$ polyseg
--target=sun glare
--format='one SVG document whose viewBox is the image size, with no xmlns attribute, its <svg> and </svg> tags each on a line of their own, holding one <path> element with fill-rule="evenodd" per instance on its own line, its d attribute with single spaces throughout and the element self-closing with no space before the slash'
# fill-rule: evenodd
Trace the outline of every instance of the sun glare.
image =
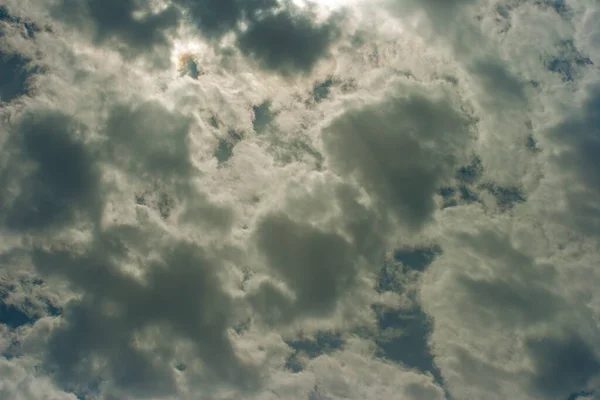
<svg viewBox="0 0 600 400">
<path fill-rule="evenodd" d="M 205 46 L 201 43 L 189 41 L 183 42 L 184 41 L 179 41 L 174 44 L 172 55 L 172 64 L 176 66 L 178 72 L 181 76 L 188 75 L 196 79 L 199 75 L 198 66 L 196 62 L 198 57 L 205 51 Z"/>
</svg>

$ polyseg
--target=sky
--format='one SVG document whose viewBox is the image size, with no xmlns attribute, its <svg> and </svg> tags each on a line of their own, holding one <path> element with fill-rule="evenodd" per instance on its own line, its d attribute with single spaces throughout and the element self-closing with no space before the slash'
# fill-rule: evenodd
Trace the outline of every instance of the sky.
<svg viewBox="0 0 600 400">
<path fill-rule="evenodd" d="M 0 11 L 0 400 L 600 400 L 600 3 L 591 0 L 1 0 Z"/>
</svg>

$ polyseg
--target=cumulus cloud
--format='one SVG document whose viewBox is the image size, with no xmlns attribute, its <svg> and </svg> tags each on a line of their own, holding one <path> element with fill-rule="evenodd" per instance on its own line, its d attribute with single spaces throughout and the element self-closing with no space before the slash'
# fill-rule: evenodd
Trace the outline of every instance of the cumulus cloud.
<svg viewBox="0 0 600 400">
<path fill-rule="evenodd" d="M 330 312 L 339 298 L 353 282 L 356 277 L 356 265 L 358 261 L 358 256 L 350 243 L 334 233 L 323 232 L 315 228 L 300 223 L 296 223 L 284 215 L 269 215 L 259 223 L 256 235 L 258 247 L 265 255 L 270 267 L 274 270 L 293 292 L 295 299 L 294 303 L 299 312 L 314 315 Z"/>
<path fill-rule="evenodd" d="M 196 31 L 218 47 L 223 38 L 229 35 L 237 36 L 237 46 L 241 52 L 256 59 L 263 67 L 286 75 L 301 72 L 310 72 L 320 58 L 326 56 L 332 42 L 336 37 L 338 18 L 331 18 L 326 22 L 319 22 L 315 14 L 290 2 L 280 3 L 276 0 L 228 0 L 224 1 L 206 0 L 178 0 L 142 4 L 132 0 L 106 2 L 91 0 L 83 2 L 71 0 L 62 0 L 53 8 L 53 16 L 90 35 L 93 42 L 115 47 L 128 57 L 155 55 L 153 60 L 157 66 L 165 67 L 165 55 L 174 36 L 173 32 L 184 22 L 195 27 Z"/>
<path fill-rule="evenodd" d="M 167 50 L 168 39 L 167 31 L 173 29 L 177 26 L 180 13 L 175 7 L 170 6 L 155 13 L 150 7 L 144 7 L 138 2 L 132 0 L 120 1 L 102 1 L 92 0 L 86 1 L 62 0 L 51 10 L 54 17 L 61 19 L 85 32 L 90 34 L 93 41 L 101 44 L 114 45 L 125 53 L 134 56 L 143 55 L 153 51 L 158 47 Z"/>
<path fill-rule="evenodd" d="M 598 179 L 597 168 L 594 167 L 597 160 L 595 156 L 598 145 L 598 134 L 600 102 L 600 93 L 597 84 L 585 89 L 585 97 L 582 102 L 581 109 L 568 116 L 556 126 L 551 129 L 550 137 L 562 146 L 561 151 L 557 157 L 557 161 L 562 171 L 576 175 L 580 184 L 575 186 L 568 195 L 573 211 L 572 217 L 588 234 L 595 234 L 598 221 L 597 209 L 594 204 L 597 197 Z"/>
<path fill-rule="evenodd" d="M 21 400 L 320 399 L 477 399 L 560 400 L 593 399 L 600 395 L 598 208 L 599 43 L 598 6 L 594 1 L 474 0 L 289 1 L 285 0 L 27 1 L 8 0 L 0 9 L 0 185 L 0 397 Z"/>
<path fill-rule="evenodd" d="M 11 138 L 16 143 L 7 152 L 7 167 L 3 174 L 4 186 L 11 189 L 3 198 L 4 224 L 8 229 L 20 230 L 43 229 L 66 224 L 74 220 L 78 212 L 93 212 L 99 202 L 98 184 L 99 177 L 91 155 L 77 136 L 81 135 L 80 130 L 84 128 L 75 120 L 61 112 L 41 109 L 28 111 L 17 125 Z"/>
<path fill-rule="evenodd" d="M 30 365 L 21 365 L 1 359 L 0 363 L 3 377 L 3 381 L 0 385 L 0 393 L 3 397 L 21 400 L 52 399 L 50 400 L 75 400 L 76 396 L 57 389 L 47 377 L 36 377 L 33 372 L 34 368 Z"/>
<path fill-rule="evenodd" d="M 419 228 L 431 217 L 435 209 L 434 195 L 438 187 L 449 178 L 463 156 L 460 152 L 468 146 L 468 120 L 446 99 L 432 99 L 413 90 L 408 96 L 393 98 L 379 104 L 369 105 L 363 110 L 349 112 L 333 122 L 324 132 L 325 147 L 331 155 L 331 163 L 343 174 L 356 175 L 363 185 L 383 203 L 386 210 L 393 210 L 401 221 L 412 227 Z M 396 90 L 402 92 L 402 86 Z"/>
<path fill-rule="evenodd" d="M 315 23 L 312 19 L 310 14 L 302 13 L 294 10 L 290 12 L 278 12 L 264 17 L 257 21 L 250 24 L 246 31 L 241 34 L 238 41 L 241 51 L 258 59 L 260 64 L 269 69 L 281 72 L 285 74 L 300 72 L 310 72 L 320 58 L 326 56 L 330 46 L 336 35 L 336 20 L 332 19 L 324 24 Z"/>
<path fill-rule="evenodd" d="M 161 395 L 165 396 L 177 393 L 174 364 L 202 361 L 203 379 L 216 379 L 243 387 L 249 384 L 254 373 L 237 358 L 225 331 L 231 319 L 231 300 L 223 291 L 215 275 L 217 266 L 204 256 L 201 249 L 184 243 L 174 243 L 153 265 L 142 266 L 145 270 L 139 280 L 118 270 L 118 259 L 112 261 L 100 255 L 107 254 L 112 258 L 134 249 L 127 249 L 121 238 L 131 236 L 126 226 L 106 237 L 78 258 L 65 251 L 34 250 L 32 261 L 42 273 L 51 275 L 58 274 L 67 278 L 76 289 L 84 292 L 83 298 L 66 305 L 63 324 L 52 332 L 48 344 L 45 362 L 56 380 L 66 387 L 81 393 L 99 384 L 98 380 L 110 382 L 118 391 L 141 397 Z M 176 360 L 170 344 L 161 343 L 160 336 L 188 342 L 191 352 L 182 360 Z M 143 344 L 135 338 L 148 335 L 151 342 Z M 198 359 L 192 360 L 190 354 L 195 354 Z M 195 365 L 189 365 L 192 372 Z"/>
</svg>

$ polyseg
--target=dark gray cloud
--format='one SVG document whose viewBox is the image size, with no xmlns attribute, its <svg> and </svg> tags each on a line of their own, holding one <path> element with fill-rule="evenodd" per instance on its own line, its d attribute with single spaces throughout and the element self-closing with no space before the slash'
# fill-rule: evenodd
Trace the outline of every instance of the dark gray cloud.
<svg viewBox="0 0 600 400">
<path fill-rule="evenodd" d="M 54 17 L 58 19 L 63 20 L 84 31 L 88 31 L 91 29 L 94 40 L 100 44 L 111 44 L 111 41 L 117 40 L 116 46 L 127 55 L 139 56 L 162 47 L 164 52 L 169 43 L 167 32 L 176 27 L 179 21 L 180 13 L 176 7 L 170 6 L 156 13 L 152 12 L 147 4 L 134 0 L 61 0 L 54 10 Z M 169 63 L 168 57 L 164 57 L 163 63 Z M 144 15 L 140 17 L 135 13 Z"/>
<path fill-rule="evenodd" d="M 294 299 L 286 293 L 279 287 L 272 282 L 264 282 L 260 284 L 259 288 L 249 295 L 249 301 L 252 306 L 268 325 L 276 325 L 282 323 L 287 323 L 293 320 L 300 312 L 294 301 Z"/>
<path fill-rule="evenodd" d="M 566 329 L 570 332 L 573 328 L 571 302 L 561 296 L 559 266 L 550 265 L 539 261 L 514 244 L 509 236 L 503 233 L 484 229 L 475 234 L 457 235 L 461 240 L 460 246 L 447 245 L 436 266 L 441 271 L 455 269 L 448 293 L 432 302 L 455 298 L 450 308 L 443 308 L 431 314 L 436 329 L 454 319 L 449 330 L 434 330 L 433 348 L 446 384 L 454 398 L 463 398 L 468 396 L 485 397 L 485 393 L 492 393 L 491 398 L 504 398 L 514 391 L 508 382 L 519 382 L 522 398 L 565 399 L 572 393 L 588 389 L 587 383 L 599 373 L 598 358 L 591 343 L 587 343 L 579 334 L 560 335 Z M 442 359 L 449 351 L 457 362 L 450 364 Z M 446 258 L 448 250 L 459 256 L 454 262 Z M 425 301 L 424 310 L 429 311 L 430 298 Z M 513 365 L 513 350 L 517 360 L 526 359 Z M 450 329 L 458 329 L 458 335 L 454 336 Z M 443 309 L 452 314 L 444 316 Z M 436 282 L 437 289 L 444 287 Z M 506 345 L 496 346 L 506 340 Z M 536 333 L 540 327 L 543 333 Z"/>
<path fill-rule="evenodd" d="M 561 145 L 567 147 L 557 159 L 562 170 L 568 174 L 575 174 L 581 186 L 570 185 L 571 189 L 567 194 L 571 207 L 573 221 L 587 233 L 596 235 L 600 230 L 600 212 L 597 201 L 600 195 L 600 162 L 598 156 L 600 149 L 600 86 L 595 86 L 588 89 L 587 94 L 587 99 L 574 115 L 568 117 L 551 130 L 551 138 Z"/>
<path fill-rule="evenodd" d="M 286 74 L 310 71 L 319 59 L 326 55 L 330 45 L 336 36 L 338 22 L 335 17 L 324 23 L 317 23 L 312 13 L 287 2 L 283 7 L 277 0 L 173 0 L 168 7 L 155 13 L 146 4 L 133 0 L 84 0 L 62 0 L 55 10 L 55 16 L 85 31 L 91 30 L 96 43 L 114 45 L 126 55 L 138 56 L 162 50 L 163 55 L 156 59 L 158 65 L 162 66 L 168 63 L 169 32 L 179 25 L 182 15 L 203 35 L 217 44 L 227 34 L 232 33 L 237 36 L 237 44 L 243 54 L 255 58 L 264 68 Z M 242 24 L 246 25 L 245 29 L 241 29 Z"/>
<path fill-rule="evenodd" d="M 13 143 L 6 166 L 1 172 L 0 179 L 8 189 L 9 195 L 2 197 L 2 223 L 11 229 L 18 230 L 35 230 L 62 226 L 74 220 L 77 215 L 84 213 L 95 216 L 99 209 L 100 195 L 98 191 L 99 177 L 93 156 L 83 144 L 81 132 L 84 128 L 79 122 L 59 112 L 44 110 L 31 110 L 22 117 L 11 138 Z"/>
<path fill-rule="evenodd" d="M 478 5 L 485 9 L 485 2 L 480 0 L 389 0 L 393 10 L 397 12 L 399 18 L 422 11 L 426 17 L 423 31 L 427 39 L 434 43 L 450 47 L 456 60 L 465 65 L 472 77 L 476 79 L 489 97 L 486 101 L 524 104 L 526 98 L 523 84 L 510 68 L 511 64 L 499 58 L 496 52 L 488 52 L 485 48 L 493 48 L 490 42 L 490 37 L 484 33 L 484 29 L 480 23 L 485 12 L 476 10 Z M 501 1 L 496 4 L 496 10 L 505 18 L 509 18 L 509 10 L 516 7 L 519 3 L 507 5 Z M 509 21 L 506 29 L 510 28 Z"/>
<path fill-rule="evenodd" d="M 255 234 L 257 245 L 265 257 L 275 276 L 284 281 L 296 296 L 294 307 L 297 313 L 308 313 L 312 315 L 325 315 L 331 312 L 336 305 L 338 300 L 348 288 L 352 286 L 357 275 L 357 254 L 350 243 L 340 236 L 334 233 L 325 232 L 306 224 L 294 222 L 288 217 L 282 214 L 272 214 L 265 217 L 260 223 Z"/>
<path fill-rule="evenodd" d="M 537 322 L 547 320 L 554 316 L 559 309 L 560 301 L 558 297 L 551 294 L 545 287 L 535 285 L 529 289 L 523 285 L 519 285 L 517 281 L 510 279 L 503 280 L 499 279 L 490 281 L 481 279 L 463 278 L 460 284 L 473 300 L 481 312 L 497 312 L 501 310 L 503 319 L 516 323 Z"/>
<path fill-rule="evenodd" d="M 568 396 L 567 400 L 576 400 L 581 399 L 594 400 L 598 397 L 594 397 L 596 393 L 595 389 L 590 391 L 582 390 L 584 391 L 579 391 Z"/>
<path fill-rule="evenodd" d="M 345 175 L 356 175 L 367 190 L 394 213 L 407 226 L 418 228 L 428 221 L 435 209 L 434 196 L 439 185 L 449 177 L 448 171 L 454 168 L 458 160 L 456 156 L 467 143 L 469 129 L 467 120 L 447 101 L 430 99 L 421 95 L 413 94 L 406 97 L 393 98 L 382 103 L 368 106 L 361 110 L 349 111 L 332 122 L 324 131 L 325 146 L 335 169 Z"/>
<path fill-rule="evenodd" d="M 160 363 L 153 359 L 151 355 L 134 347 L 132 333 L 128 332 L 128 326 L 124 321 L 102 315 L 92 299 L 84 299 L 82 302 L 70 305 L 64 316 L 66 320 L 63 325 L 54 331 L 48 343 L 46 366 L 57 382 L 65 389 L 81 395 L 93 395 L 98 393 L 102 381 L 111 380 L 117 388 L 140 397 L 155 395 L 163 396 L 176 392 L 173 374 L 168 363 Z M 94 363 L 99 363 L 105 366 L 99 370 L 94 367 Z"/>
<path fill-rule="evenodd" d="M 281 4 L 276 0 L 174 0 L 175 3 L 182 7 L 191 21 L 205 36 L 218 42 L 224 35 L 234 32 L 237 36 L 237 44 L 242 53 L 256 59 L 262 67 L 284 74 L 303 72 L 309 72 L 320 58 L 326 55 L 331 44 L 336 38 L 338 19 L 333 17 L 324 23 L 315 23 L 315 16 L 309 10 L 302 10 L 288 2 Z M 241 29 L 241 23 L 246 25 L 245 29 Z"/>
<path fill-rule="evenodd" d="M 264 68 L 286 74 L 290 74 L 302 72 L 310 72 L 319 59 L 326 55 L 332 42 L 337 36 L 337 21 L 333 18 L 326 23 L 320 24 L 314 22 L 314 16 L 305 12 L 300 12 L 292 9 L 273 13 L 260 18 L 250 24 L 247 29 L 238 36 L 238 45 L 242 53 L 255 57 Z"/>
<path fill-rule="evenodd" d="M 536 370 L 532 383 L 536 391 L 547 398 L 565 399 L 573 393 L 593 388 L 587 387 L 591 379 L 600 376 L 600 359 L 594 349 L 577 335 L 573 334 L 565 337 L 555 337 L 533 338 L 528 341 L 526 346 L 535 366 Z"/>
<path fill-rule="evenodd" d="M 112 161 L 120 164 L 135 176 L 139 177 L 159 179 L 166 181 L 188 178 L 191 171 L 191 163 L 188 145 L 188 137 L 191 120 L 175 112 L 171 112 L 157 102 L 148 102 L 138 105 L 119 105 L 111 108 L 104 132 L 111 139 L 107 143 L 108 156 Z"/>
<path fill-rule="evenodd" d="M 146 242 L 149 238 L 133 227 L 121 226 L 101 234 L 84 253 L 75 254 L 62 250 L 37 250 L 32 254 L 33 261 L 39 272 L 46 276 L 61 276 L 84 295 L 80 300 L 74 300 L 66 306 L 62 322 L 49 339 L 45 364 L 60 385 L 72 391 L 93 393 L 97 379 L 111 382 L 116 390 L 138 397 L 175 394 L 174 372 L 179 360 L 174 357 L 174 341 L 181 340 L 192 345 L 194 358 L 203 362 L 206 367 L 201 378 L 209 381 L 243 387 L 256 383 L 256 376 L 237 357 L 226 333 L 232 321 L 232 301 L 223 291 L 215 273 L 220 263 L 193 244 L 177 242 L 165 246 L 161 259 L 141 266 L 145 271 L 143 280 L 138 280 L 120 268 L 130 251 L 148 251 L 152 245 Z M 150 350 L 137 347 L 135 337 L 150 329 L 159 329 L 161 339 L 167 336 L 173 340 L 160 341 Z"/>
<path fill-rule="evenodd" d="M 582 83 L 594 81 L 593 33 L 578 29 L 586 4 L 573 13 L 563 0 L 389 0 L 411 24 L 395 23 L 366 2 L 347 23 L 342 13 L 325 19 L 289 0 L 53 0 L 55 16 L 103 50 L 79 46 L 80 39 L 58 27 L 54 33 L 42 33 L 17 0 L 9 0 L 8 8 L 0 6 L 0 34 L 26 55 L 0 53 L 1 140 L 0 165 L 0 248 L 0 369 L 12 378 L 2 391 L 6 398 L 67 398 L 45 389 L 51 382 L 83 399 L 267 397 L 311 398 L 443 398 L 434 380 L 458 398 L 534 398 L 565 400 L 591 396 L 600 373 L 594 327 L 584 320 L 596 314 L 593 274 L 581 269 L 594 264 L 599 215 L 600 89 L 591 87 L 582 108 L 552 94 L 582 92 Z M 182 26 L 182 46 L 208 41 L 212 50 L 180 57 L 182 73 L 198 79 L 179 79 L 168 71 L 150 75 L 149 67 L 128 57 L 151 57 L 167 65 L 175 32 Z M 570 244 L 571 234 L 535 208 L 552 200 L 548 187 L 568 193 L 568 217 L 587 238 Z M 239 56 L 271 74 L 319 74 L 275 81 L 251 75 Z M 125 75 L 100 60 L 107 48 L 123 52 Z M 541 109 L 573 113 L 548 133 Z M 331 77 L 316 67 L 338 43 L 342 46 Z M 219 108 L 219 118 L 209 122 L 220 136 L 214 138 L 200 119 Z M 131 99 L 131 80 L 144 76 L 134 100 L 115 105 L 114 99 Z M 255 112 L 248 137 L 227 127 L 249 125 L 248 106 Z M 22 107 L 52 101 L 66 113 Z M 47 15 L 45 1 L 33 1 L 30 14 Z M 381 102 L 368 100 L 382 95 L 400 80 L 405 84 Z M 344 30 L 355 27 L 373 32 L 352 40 Z M 363 93 L 367 106 L 341 112 Z M 202 190 L 224 202 L 236 202 L 236 209 L 213 204 Z M 509 231 L 474 233 L 483 225 Z M 42 71 L 31 60 L 49 66 L 46 76 L 34 77 Z M 245 272 L 262 261 L 255 280 Z M 393 267 L 377 271 L 385 255 Z M 535 35 L 547 48 L 526 43 Z M 64 82 L 76 75 L 78 88 Z M 374 288 L 358 289 L 378 278 Z M 161 11 L 152 8 L 160 2 L 169 6 Z M 474 122 L 465 109 L 479 112 Z M 413 26 L 418 11 L 426 16 Z M 144 92 L 158 101 L 143 101 Z M 398 25 L 405 31 L 394 39 Z"/>
<path fill-rule="evenodd" d="M 219 38 L 228 33 L 237 30 L 241 21 L 252 21 L 256 18 L 258 14 L 269 12 L 278 7 L 278 0 L 174 0 L 174 2 L 184 8 L 187 12 L 189 17 L 199 30 L 204 34 L 210 38 Z"/>
<path fill-rule="evenodd" d="M 499 60 L 491 60 L 487 59 L 475 61 L 470 68 L 474 76 L 478 77 L 482 85 L 490 97 L 497 101 L 522 102 L 525 100 L 524 85 L 514 74 L 509 71 L 508 66 Z"/>
<path fill-rule="evenodd" d="M 61 387 L 80 395 L 95 394 L 105 391 L 143 397 L 176 393 L 173 367 L 176 362 L 173 342 L 159 344 L 154 353 L 136 346 L 134 338 L 146 330 L 159 329 L 165 334 L 192 344 L 196 358 L 210 366 L 200 379 L 247 388 L 257 383 L 257 377 L 238 359 L 226 334 L 231 322 L 231 300 L 221 289 L 214 272 L 219 263 L 192 244 L 176 243 L 161 252 L 161 261 L 147 261 L 143 283 L 122 271 L 121 267 L 130 251 L 136 251 L 145 239 L 137 228 L 121 226 L 108 231 L 96 230 L 96 237 L 85 251 L 75 254 L 65 250 L 35 250 L 31 258 L 41 276 L 60 276 L 84 296 L 65 305 L 61 324 L 49 337 L 45 366 Z M 191 173 L 191 163 L 186 142 L 190 121 L 154 103 L 145 103 L 137 107 L 121 105 L 111 110 L 103 133 L 109 140 L 107 145 L 86 142 L 86 127 L 71 117 L 47 109 L 29 109 L 14 126 L 4 155 L 0 177 L 8 194 L 2 198 L 2 223 L 14 231 L 36 231 L 66 227 L 85 216 L 91 217 L 97 229 L 103 202 L 98 162 L 108 162 L 118 166 L 138 180 L 158 180 L 164 188 L 186 187 Z M 45 303 L 41 312 L 31 313 L 19 304 L 0 303 L 0 321 L 12 327 L 33 323 L 40 315 L 57 315 L 63 312 L 51 304 Z M 203 227 L 214 223 L 219 228 L 230 223 L 228 211 L 212 205 L 203 196 L 195 196 L 195 214 L 206 214 Z M 156 205 L 162 217 L 168 219 L 173 203 L 168 193 L 161 192 Z M 10 348 L 7 354 L 18 354 L 18 349 Z M 168 296 L 170 300 L 162 301 L 162 296 Z"/>
<path fill-rule="evenodd" d="M 188 207 L 182 216 L 182 220 L 202 222 L 203 227 L 225 229 L 231 225 L 232 216 L 229 208 L 212 204 L 203 193 L 197 193 L 190 183 L 196 171 L 192 163 L 189 144 L 192 119 L 175 111 L 170 111 L 158 102 L 149 101 L 139 104 L 119 104 L 112 107 L 102 131 L 107 139 L 99 152 L 105 161 L 118 166 L 128 173 L 128 181 L 138 189 L 134 196 L 136 204 L 148 206 L 157 210 L 163 219 L 167 219 L 181 203 L 186 203 Z M 232 148 L 225 147 L 231 142 L 227 142 L 215 152 L 224 162 L 231 155 Z"/>
<path fill-rule="evenodd" d="M 385 241 L 385 236 L 389 233 L 390 227 L 388 215 L 378 215 L 377 211 L 367 206 L 360 202 L 360 194 L 356 187 L 351 184 L 341 184 L 335 188 L 335 194 L 338 205 L 344 218 L 343 225 L 346 232 L 351 236 L 353 245 L 356 252 L 367 259 L 374 265 L 379 265 L 383 258 L 383 252 L 382 245 Z"/>
<path fill-rule="evenodd" d="M 283 290 L 272 281 L 263 282 L 258 289 L 249 293 L 248 298 L 263 320 L 270 324 L 288 323 L 299 317 L 309 317 L 324 318 L 332 314 L 339 302 L 353 292 L 359 282 L 359 266 L 368 262 L 377 265 L 383 258 L 383 239 L 389 228 L 376 214 L 358 200 L 360 193 L 352 184 L 337 184 L 333 189 L 332 196 L 319 194 L 319 190 L 305 197 L 297 199 L 290 203 L 290 207 L 295 208 L 294 204 L 302 204 L 302 208 L 326 210 L 332 203 L 336 203 L 344 217 L 340 222 L 348 237 L 343 236 L 337 232 L 315 227 L 308 223 L 293 220 L 283 213 L 268 214 L 260 220 L 254 233 L 254 242 L 266 261 L 271 276 L 285 283 L 290 292 Z"/>
<path fill-rule="evenodd" d="M 474 278 L 467 275 L 463 276 L 458 279 L 462 291 L 467 297 L 467 301 L 484 317 L 493 313 L 495 321 L 513 325 L 552 320 L 564 306 L 562 299 L 551 290 L 556 274 L 555 267 L 550 265 L 539 265 L 529 256 L 514 248 L 507 237 L 503 237 L 494 232 L 482 232 L 476 236 L 465 236 L 465 244 L 486 258 L 498 263 L 494 268 L 494 273 L 491 279 Z"/>
</svg>

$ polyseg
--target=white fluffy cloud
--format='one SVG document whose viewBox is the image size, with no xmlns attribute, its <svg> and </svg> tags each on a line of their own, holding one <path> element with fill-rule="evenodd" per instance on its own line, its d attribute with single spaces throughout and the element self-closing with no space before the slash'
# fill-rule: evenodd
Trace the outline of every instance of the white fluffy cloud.
<svg viewBox="0 0 600 400">
<path fill-rule="evenodd" d="M 332 1 L 212 0 L 100 1 L 96 0 L 10 1 L 0 8 L 0 235 L 0 398 L 21 400 L 324 399 L 478 399 L 567 400 L 600 398 L 600 275 L 597 271 L 600 219 L 596 149 L 600 147 L 599 7 L 593 0 Z"/>
</svg>

